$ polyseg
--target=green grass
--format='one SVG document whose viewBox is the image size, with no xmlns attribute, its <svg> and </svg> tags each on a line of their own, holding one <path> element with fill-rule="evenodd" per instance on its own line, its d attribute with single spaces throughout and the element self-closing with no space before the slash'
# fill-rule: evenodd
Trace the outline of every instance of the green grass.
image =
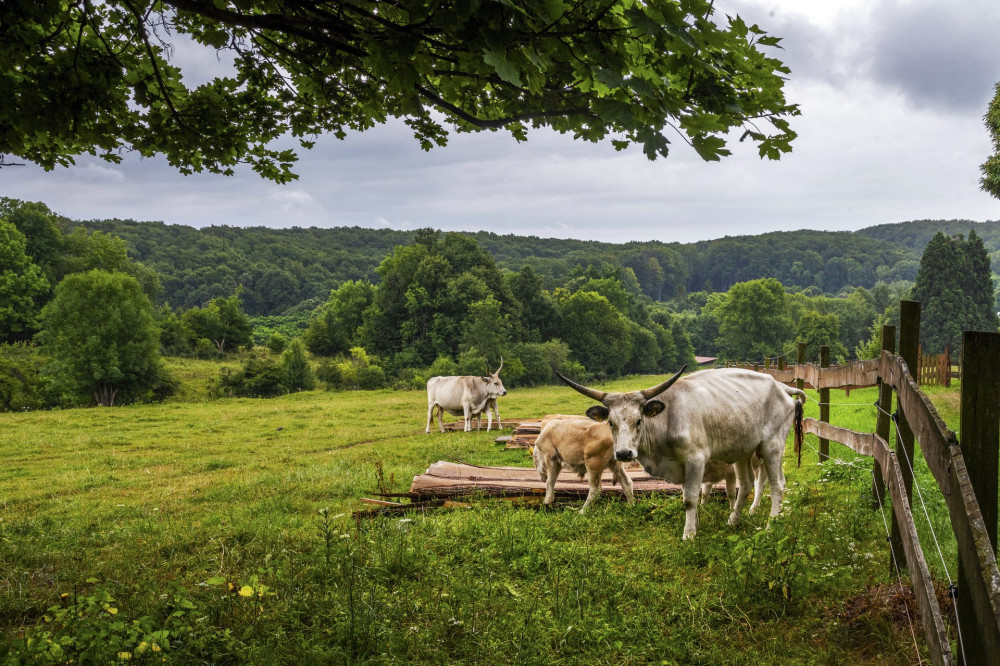
<svg viewBox="0 0 1000 666">
<path fill-rule="evenodd" d="M 646 497 L 631 507 L 605 496 L 585 518 L 575 513 L 581 502 L 564 502 L 542 511 L 535 500 L 474 499 L 470 507 L 355 522 L 350 515 L 376 490 L 406 491 L 412 477 L 440 458 L 479 464 L 531 466 L 526 451 L 508 451 L 493 443 L 496 432 L 425 434 L 426 396 L 417 391 L 311 392 L 269 400 L 234 399 L 0 415 L 0 663 L 109 662 L 127 652 L 129 660 L 174 663 L 458 663 L 908 664 L 916 657 L 908 626 L 893 619 L 889 609 L 845 616 L 845 603 L 888 581 L 884 527 L 879 512 L 869 509 L 870 462 L 833 443 L 830 454 L 858 465 L 818 464 L 808 447 L 798 470 L 788 444 L 786 510 L 766 531 L 765 511 L 730 529 L 724 501 L 703 506 L 698 539 L 682 543 L 683 510 L 677 497 Z M 514 390 L 499 403 L 503 418 L 583 411 L 592 402 L 564 387 Z M 833 423 L 860 430 L 874 429 L 874 390 L 834 393 Z M 199 401 L 210 366 L 192 361 L 174 363 L 187 372 L 181 393 Z M 606 386 L 618 390 L 654 384 L 659 378 L 633 378 Z M 927 496 L 926 467 L 916 475 Z"/>
</svg>

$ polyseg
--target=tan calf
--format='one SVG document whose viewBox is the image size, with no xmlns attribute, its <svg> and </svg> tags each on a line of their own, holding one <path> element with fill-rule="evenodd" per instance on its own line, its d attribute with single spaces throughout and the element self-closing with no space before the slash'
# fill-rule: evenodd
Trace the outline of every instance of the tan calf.
<svg viewBox="0 0 1000 666">
<path fill-rule="evenodd" d="M 541 478 L 546 484 L 545 505 L 554 502 L 554 490 L 556 481 L 561 469 L 565 467 L 577 473 L 581 479 L 586 475 L 589 482 L 589 493 L 579 513 L 584 514 L 587 509 L 602 493 L 601 476 L 605 469 L 611 469 L 613 481 L 621 485 L 629 504 L 634 502 L 631 480 L 620 462 L 615 459 L 613 439 L 610 428 L 606 423 L 597 423 L 589 419 L 576 417 L 548 419 L 536 440 L 533 455 L 536 468 Z"/>
</svg>

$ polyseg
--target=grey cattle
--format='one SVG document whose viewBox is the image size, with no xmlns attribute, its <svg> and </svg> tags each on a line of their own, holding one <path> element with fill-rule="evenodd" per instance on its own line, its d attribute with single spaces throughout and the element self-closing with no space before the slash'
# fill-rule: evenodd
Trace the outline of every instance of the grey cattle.
<svg viewBox="0 0 1000 666">
<path fill-rule="evenodd" d="M 584 514 L 589 507 L 602 493 L 601 479 L 604 469 L 611 469 L 613 481 L 620 484 L 629 503 L 633 502 L 632 483 L 621 462 L 615 459 L 611 432 L 606 423 L 597 423 L 583 416 L 571 419 L 561 418 L 549 419 L 541 429 L 532 453 L 536 468 L 541 478 L 546 484 L 545 504 L 551 504 L 554 499 L 554 486 L 563 466 L 575 472 L 582 478 L 587 474 L 589 485 L 589 493 L 579 513 Z"/>
<path fill-rule="evenodd" d="M 739 491 L 729 519 L 731 525 L 736 524 L 753 484 L 752 455 L 759 455 L 771 486 L 771 517 L 780 513 L 785 483 L 782 464 L 786 438 L 793 421 L 796 426 L 796 439 L 801 440 L 802 404 L 806 397 L 803 391 L 785 386 L 768 375 L 748 370 L 736 369 L 702 370 L 682 379 L 683 369 L 666 381 L 645 390 L 623 393 L 604 392 L 580 385 L 560 375 L 561 379 L 577 391 L 602 403 L 587 409 L 587 415 L 595 420 L 608 421 L 612 431 L 616 459 L 623 462 L 638 459 L 649 474 L 681 485 L 686 515 L 683 538 L 691 538 L 697 533 L 699 492 L 708 462 L 734 463 L 739 484 Z"/>
<path fill-rule="evenodd" d="M 507 394 L 499 375 L 503 365 L 502 360 L 497 371 L 487 376 L 440 376 L 429 379 L 427 384 L 428 402 L 428 411 L 426 432 L 430 434 L 430 428 L 436 407 L 438 412 L 438 422 L 440 430 L 444 432 L 442 417 L 444 411 L 464 417 L 464 431 L 470 431 L 472 418 L 486 411 L 488 416 L 488 432 L 491 428 L 493 413 L 496 409 L 495 400 Z"/>
</svg>

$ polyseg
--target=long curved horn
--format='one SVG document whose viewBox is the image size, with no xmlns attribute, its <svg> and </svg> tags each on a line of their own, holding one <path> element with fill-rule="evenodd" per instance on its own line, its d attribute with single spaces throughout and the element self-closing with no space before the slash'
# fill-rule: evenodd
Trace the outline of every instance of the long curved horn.
<svg viewBox="0 0 1000 666">
<path fill-rule="evenodd" d="M 486 366 L 487 370 L 487 375 L 491 375 L 492 374 L 490 370 L 489 371 L 489 366 L 488 359 L 485 359 L 484 357 L 484 362 Z"/>
<path fill-rule="evenodd" d="M 565 383 L 572 388 L 584 395 L 598 401 L 603 402 L 606 396 L 606 392 L 601 391 L 580 385 L 567 378 L 557 371 L 554 373 Z"/>
<path fill-rule="evenodd" d="M 497 370 L 496 373 L 498 376 L 502 369 L 503 363 L 503 359 L 501 355 L 500 360 L 500 365 Z"/>
<path fill-rule="evenodd" d="M 684 365 L 678 373 L 662 383 L 650 388 L 641 391 L 642 396 L 648 400 L 649 400 L 663 392 L 673 384 L 678 379 L 679 379 L 686 369 L 686 365 Z"/>
</svg>

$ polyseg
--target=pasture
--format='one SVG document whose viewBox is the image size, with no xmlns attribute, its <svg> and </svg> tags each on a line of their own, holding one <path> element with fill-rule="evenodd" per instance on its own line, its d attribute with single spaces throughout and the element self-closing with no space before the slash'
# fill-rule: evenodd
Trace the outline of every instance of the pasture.
<svg viewBox="0 0 1000 666">
<path fill-rule="evenodd" d="M 578 500 L 540 509 L 540 499 L 472 498 L 466 507 L 355 521 L 350 512 L 367 507 L 357 499 L 381 491 L 406 491 L 413 476 L 440 458 L 484 465 L 532 466 L 527 450 L 503 450 L 492 432 L 425 434 L 426 399 L 421 391 L 309 392 L 267 400 L 233 399 L 0 415 L 0 663 L 140 663 L 575 664 L 910 664 L 924 648 L 919 623 L 913 615 L 916 643 L 897 595 L 888 589 L 888 553 L 882 514 L 869 506 L 870 463 L 831 443 L 832 461 L 820 467 L 808 445 L 797 470 L 790 437 L 784 465 L 788 483 L 783 514 L 765 531 L 766 510 L 727 527 L 728 504 L 719 497 L 702 508 L 698 538 L 682 543 L 683 509 L 677 496 L 642 497 L 633 507 L 605 495 L 583 517 Z M 513 390 L 499 402 L 501 418 L 584 411 L 592 402 L 565 386 Z M 832 423 L 859 430 L 873 430 L 875 389 L 833 392 Z M 954 575 L 954 545 L 948 543 L 946 511 L 928 496 L 930 515 Z M 955 389 L 930 391 L 951 428 L 957 427 Z M 652 385 L 666 377 L 641 377 L 600 385 L 613 391 Z M 205 377 L 194 368 L 184 381 L 201 382 Z M 817 404 L 810 400 L 805 415 L 817 416 Z M 929 477 L 919 461 L 917 484 Z M 187 388 L 181 396 L 199 396 L 200 388 Z"/>
</svg>

